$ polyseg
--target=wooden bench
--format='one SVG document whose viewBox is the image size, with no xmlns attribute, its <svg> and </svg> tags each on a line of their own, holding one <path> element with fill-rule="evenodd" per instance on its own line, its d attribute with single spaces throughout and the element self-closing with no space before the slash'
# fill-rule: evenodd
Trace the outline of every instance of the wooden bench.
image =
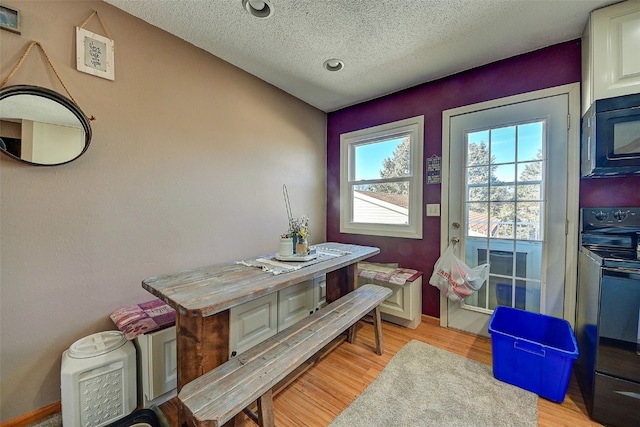
<svg viewBox="0 0 640 427">
<path fill-rule="evenodd" d="M 233 421 L 238 414 L 257 401 L 258 412 L 256 420 L 261 427 L 274 427 L 273 399 L 273 387 L 325 346 L 349 328 L 347 340 L 352 343 L 356 336 L 356 323 L 367 314 L 373 311 L 373 323 L 375 330 L 376 354 L 383 354 L 382 334 L 379 305 L 393 293 L 390 289 L 372 284 L 367 284 L 358 288 L 290 327 L 203 375 L 185 385 L 178 394 L 180 409 L 188 426 L 219 427 L 230 421 L 229 425 L 233 425 Z"/>
</svg>

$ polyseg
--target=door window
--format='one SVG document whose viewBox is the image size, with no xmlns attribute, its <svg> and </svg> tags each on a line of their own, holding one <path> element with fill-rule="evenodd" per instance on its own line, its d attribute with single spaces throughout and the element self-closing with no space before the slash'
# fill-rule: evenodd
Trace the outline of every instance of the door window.
<svg viewBox="0 0 640 427">
<path fill-rule="evenodd" d="M 527 122 L 466 132 L 465 175 L 466 198 L 465 203 L 466 223 L 465 252 L 479 264 L 490 262 L 489 283 L 467 300 L 466 304 L 492 311 L 498 304 L 540 312 L 541 273 L 544 200 L 543 176 L 546 165 L 543 154 L 546 131 L 546 120 Z"/>
</svg>

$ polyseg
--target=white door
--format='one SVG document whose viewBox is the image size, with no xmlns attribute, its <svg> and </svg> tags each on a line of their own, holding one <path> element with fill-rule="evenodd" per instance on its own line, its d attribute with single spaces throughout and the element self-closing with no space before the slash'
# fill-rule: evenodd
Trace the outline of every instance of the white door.
<svg viewBox="0 0 640 427">
<path fill-rule="evenodd" d="M 480 290 L 461 302 L 446 300 L 446 326 L 486 336 L 488 321 L 495 307 L 502 305 L 548 314 L 561 318 L 565 317 L 565 277 L 567 269 L 567 200 L 575 198 L 568 195 L 568 185 L 569 147 L 569 95 L 565 93 L 551 96 L 530 95 L 528 100 L 508 101 L 504 104 L 477 109 L 470 108 L 465 113 L 448 115 L 448 176 L 442 186 L 448 203 L 443 220 L 443 240 L 458 239 L 456 255 L 472 267 L 486 262 L 491 263 L 489 279 Z"/>
</svg>

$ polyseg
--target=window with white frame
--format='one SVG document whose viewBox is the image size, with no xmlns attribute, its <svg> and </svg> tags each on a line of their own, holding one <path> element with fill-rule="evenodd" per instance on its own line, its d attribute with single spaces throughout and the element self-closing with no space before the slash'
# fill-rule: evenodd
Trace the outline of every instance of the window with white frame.
<svg viewBox="0 0 640 427">
<path fill-rule="evenodd" d="M 348 133 L 341 134 L 340 232 L 345 233 L 422 239 L 423 148 L 424 116 L 419 116 Z"/>
</svg>

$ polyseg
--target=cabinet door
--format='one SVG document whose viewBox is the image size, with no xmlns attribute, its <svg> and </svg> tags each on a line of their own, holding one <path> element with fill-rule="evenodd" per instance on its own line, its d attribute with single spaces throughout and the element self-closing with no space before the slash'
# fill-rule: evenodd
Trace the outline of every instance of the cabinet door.
<svg viewBox="0 0 640 427">
<path fill-rule="evenodd" d="M 313 301 L 315 309 L 316 310 L 320 309 L 326 305 L 326 275 L 321 275 L 323 276 L 318 276 L 313 278 L 314 286 L 313 292 L 314 294 L 314 301 Z"/>
<path fill-rule="evenodd" d="M 149 346 L 149 400 L 155 399 L 165 393 L 169 392 L 177 387 L 177 367 L 176 344 L 176 326 L 148 334 Z"/>
<path fill-rule="evenodd" d="M 315 305 L 313 302 L 313 291 L 314 285 L 313 280 L 309 280 L 279 291 L 278 296 L 278 331 L 283 330 L 289 326 L 310 315 L 315 310 Z"/>
<path fill-rule="evenodd" d="M 278 298 L 276 293 L 274 293 L 246 303 L 230 309 L 230 357 L 239 354 L 270 337 L 276 334 L 278 329 L 277 322 L 277 304 Z"/>
<path fill-rule="evenodd" d="M 405 286 L 389 285 L 385 286 L 393 291 L 392 295 L 380 304 L 380 309 L 382 313 L 386 313 L 405 319 L 412 319 L 410 293 L 410 284 L 406 284 Z"/>
<path fill-rule="evenodd" d="M 591 31 L 590 42 L 593 43 L 592 73 L 593 83 L 593 100 L 606 98 L 640 92 L 640 2 L 634 1 L 620 3 L 594 11 L 591 17 Z"/>
</svg>

